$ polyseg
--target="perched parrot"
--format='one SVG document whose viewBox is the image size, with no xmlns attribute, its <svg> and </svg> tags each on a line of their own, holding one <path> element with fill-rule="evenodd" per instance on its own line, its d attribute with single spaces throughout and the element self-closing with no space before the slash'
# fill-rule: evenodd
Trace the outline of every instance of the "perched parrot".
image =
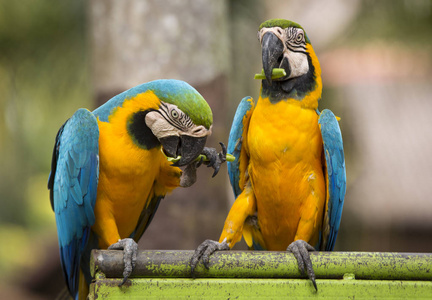
<svg viewBox="0 0 432 300">
<path fill-rule="evenodd" d="M 340 223 L 346 188 L 346 174 L 342 138 L 337 119 L 329 109 L 318 112 L 318 102 L 321 98 L 322 90 L 321 70 L 318 60 L 304 29 L 298 24 L 291 21 L 280 19 L 272 19 L 260 24 L 258 35 L 262 50 L 263 78 L 259 99 L 255 103 L 251 97 L 243 98 L 237 109 L 230 132 L 228 147 L 228 152 L 236 157 L 234 162 L 228 164 L 228 170 L 231 183 L 236 199 L 227 217 L 219 242 L 207 240 L 198 247 L 191 260 L 192 273 L 201 258 L 207 267 L 210 255 L 217 250 L 229 250 L 243 237 L 250 248 L 255 250 L 290 251 L 295 255 L 301 274 L 306 270 L 316 289 L 315 277 L 308 251 L 322 250 L 333 251 Z M 276 71 L 282 70 L 282 75 L 275 76 Z"/>
<path fill-rule="evenodd" d="M 204 147 L 212 128 L 212 112 L 204 98 L 193 88 L 185 82 L 176 80 L 158 80 L 139 85 L 116 96 L 92 112 L 80 108 L 60 129 L 57 135 L 53 153 L 51 171 L 48 183 L 51 205 L 55 213 L 62 266 L 68 289 L 74 299 L 85 299 L 88 292 L 88 285 L 91 279 L 89 265 L 90 251 L 95 248 L 124 250 L 124 282 L 131 273 L 136 261 L 137 243 L 151 221 L 162 198 L 168 193 L 178 186 L 187 187 L 194 183 L 196 178 L 196 168 L 203 161 L 195 161 L 200 154 L 204 154 L 217 174 L 221 164 L 225 161 L 226 150 L 216 154 L 216 149 Z M 172 164 L 167 157 L 177 157 L 176 163 Z M 178 166 L 187 166 L 183 172 Z"/>
</svg>

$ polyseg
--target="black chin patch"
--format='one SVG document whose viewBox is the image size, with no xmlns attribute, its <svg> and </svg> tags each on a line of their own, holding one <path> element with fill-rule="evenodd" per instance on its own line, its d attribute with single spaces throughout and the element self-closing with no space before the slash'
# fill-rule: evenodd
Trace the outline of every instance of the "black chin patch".
<svg viewBox="0 0 432 300">
<path fill-rule="evenodd" d="M 276 79 L 271 86 L 268 84 L 267 80 L 262 80 L 262 97 L 269 97 L 271 102 L 274 103 L 287 99 L 292 98 L 290 99 L 302 100 L 306 94 L 312 91 L 316 88 L 315 76 L 314 73 L 315 69 L 313 65 L 309 55 L 307 54 L 309 69 L 307 73 L 301 76 L 285 80 L 277 81 Z M 282 61 L 282 66 L 286 62 Z M 291 72 L 290 68 L 289 72 Z"/>
<path fill-rule="evenodd" d="M 148 126 L 146 125 L 145 120 L 146 114 L 153 110 L 148 110 L 144 111 L 139 111 L 135 113 L 130 116 L 127 122 L 127 130 L 135 144 L 144 149 L 151 149 L 156 147 L 160 145 L 160 143 L 154 135 Z"/>
</svg>

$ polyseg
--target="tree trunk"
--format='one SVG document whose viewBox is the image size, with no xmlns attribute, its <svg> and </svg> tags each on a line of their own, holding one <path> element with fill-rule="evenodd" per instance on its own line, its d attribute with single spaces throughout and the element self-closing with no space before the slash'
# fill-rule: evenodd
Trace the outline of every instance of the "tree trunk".
<svg viewBox="0 0 432 300">
<path fill-rule="evenodd" d="M 201 1 L 155 0 L 144 1 L 138 0 L 123 1 L 107 0 L 91 0 L 89 9 L 90 29 L 90 39 L 92 58 L 92 77 L 97 107 L 115 95 L 136 85 L 156 79 L 171 78 L 184 80 L 196 88 L 203 96 L 212 108 L 214 119 L 212 138 L 208 141 L 207 146 L 218 147 L 218 141 L 227 142 L 227 131 L 224 114 L 227 95 L 227 75 L 230 59 L 228 44 L 228 14 L 226 1 L 199 0 Z M 185 189 L 179 188 L 163 200 L 149 228 L 141 240 L 141 249 L 193 249 L 206 238 L 218 239 L 227 211 L 226 166 L 223 166 L 217 177 L 211 179 L 212 171 L 202 166 L 198 173 L 198 180 L 193 187 Z"/>
</svg>

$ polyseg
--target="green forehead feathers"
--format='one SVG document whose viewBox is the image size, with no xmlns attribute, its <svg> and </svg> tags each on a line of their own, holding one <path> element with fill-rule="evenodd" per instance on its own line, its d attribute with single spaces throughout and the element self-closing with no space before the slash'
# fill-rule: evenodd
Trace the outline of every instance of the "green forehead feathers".
<svg viewBox="0 0 432 300">
<path fill-rule="evenodd" d="M 197 125 L 202 125 L 209 129 L 212 124 L 213 120 L 212 112 L 210 107 L 203 97 L 191 86 L 187 83 L 183 81 L 171 79 L 161 79 L 142 84 L 128 90 L 114 97 L 95 110 L 94 113 L 101 121 L 108 122 L 108 118 L 118 107 L 122 106 L 124 101 L 135 97 L 140 94 L 150 90 L 162 101 L 176 105 L 181 110 L 188 115 L 193 122 Z"/>
<path fill-rule="evenodd" d="M 196 125 L 202 125 L 209 129 L 212 124 L 213 120 L 212 112 L 210 107 L 204 99 L 195 89 L 185 82 L 177 80 L 160 80 L 152 82 L 151 89 L 161 101 L 173 104 L 189 116 Z"/>
<path fill-rule="evenodd" d="M 289 27 L 292 27 L 302 29 L 305 34 L 305 38 L 307 43 L 310 43 L 310 41 L 307 35 L 305 30 L 299 24 L 289 20 L 281 19 L 271 19 L 264 22 L 259 26 L 259 30 L 260 30 L 265 27 L 266 28 L 279 27 L 283 29 L 285 29 Z"/>
</svg>

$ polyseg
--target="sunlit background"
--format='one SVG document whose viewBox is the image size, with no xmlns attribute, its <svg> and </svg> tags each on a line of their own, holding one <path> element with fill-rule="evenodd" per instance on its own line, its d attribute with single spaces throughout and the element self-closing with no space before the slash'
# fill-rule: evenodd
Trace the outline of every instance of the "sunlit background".
<svg viewBox="0 0 432 300">
<path fill-rule="evenodd" d="M 348 181 L 344 213 L 336 247 L 337 251 L 387 251 L 430 252 L 432 248 L 432 203 L 429 190 L 432 186 L 432 77 L 432 0 L 381 1 L 305 0 L 301 1 L 199 0 L 132 1 L 98 0 L 86 1 L 0 0 L 0 299 L 51 299 L 64 287 L 59 260 L 55 222 L 46 187 L 53 145 L 58 128 L 80 107 L 93 109 L 116 94 L 141 83 L 160 78 L 175 78 L 187 81 L 199 90 L 209 102 L 214 114 L 214 135 L 207 145 L 215 147 L 219 141 L 226 142 L 236 106 L 242 97 L 249 95 L 257 99 L 260 83 L 252 78 L 261 68 L 260 48 L 256 35 L 259 24 L 268 18 L 284 18 L 298 22 L 304 27 L 321 62 L 324 90 L 320 108 L 331 108 L 339 118 L 344 140 Z M 202 168 L 198 182 L 190 189 L 178 189 L 163 201 L 151 225 L 140 242 L 140 249 L 193 249 L 206 238 L 218 239 L 226 215 L 233 200 L 225 166 L 216 178 L 211 180 L 211 170 Z M 235 249 L 246 249 L 243 241 Z"/>
</svg>

